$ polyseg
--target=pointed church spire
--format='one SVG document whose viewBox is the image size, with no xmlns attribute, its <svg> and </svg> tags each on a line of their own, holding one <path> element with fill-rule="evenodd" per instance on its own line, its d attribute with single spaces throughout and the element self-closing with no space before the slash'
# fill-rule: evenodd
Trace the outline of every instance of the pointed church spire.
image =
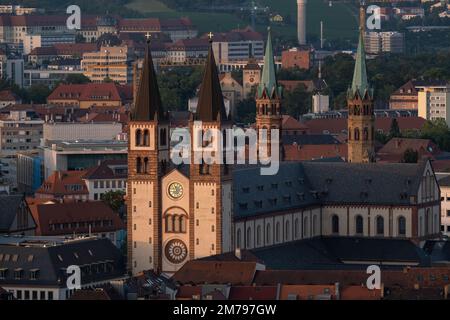
<svg viewBox="0 0 450 320">
<path fill-rule="evenodd" d="M 267 94 L 271 97 L 275 88 L 276 93 L 279 94 L 282 92 L 278 86 L 276 77 L 274 57 L 271 36 L 271 31 L 269 26 L 268 31 L 268 35 L 265 52 L 264 61 L 263 71 L 260 83 L 258 87 L 258 98 L 261 98 L 265 90 L 267 90 Z"/>
<path fill-rule="evenodd" d="M 150 36 L 148 33 L 145 55 L 140 77 L 139 86 L 137 93 L 136 102 L 132 114 L 132 120 L 137 121 L 150 121 L 158 119 L 163 121 L 165 118 L 165 114 L 162 106 L 156 75 L 153 64 L 150 47 Z"/>
<path fill-rule="evenodd" d="M 224 104 L 223 95 L 221 89 L 218 73 L 212 47 L 212 33 L 209 33 L 210 43 L 206 65 L 198 98 L 198 103 L 195 116 L 195 119 L 207 122 L 214 121 L 227 120 L 227 115 Z"/>
<path fill-rule="evenodd" d="M 358 92 L 361 97 L 364 97 L 366 91 L 370 91 L 369 85 L 367 77 L 366 58 L 365 52 L 364 37 L 364 29 L 361 25 L 360 29 L 358 49 L 357 50 L 355 66 L 353 78 L 351 90 L 350 94 L 353 96 Z"/>
</svg>

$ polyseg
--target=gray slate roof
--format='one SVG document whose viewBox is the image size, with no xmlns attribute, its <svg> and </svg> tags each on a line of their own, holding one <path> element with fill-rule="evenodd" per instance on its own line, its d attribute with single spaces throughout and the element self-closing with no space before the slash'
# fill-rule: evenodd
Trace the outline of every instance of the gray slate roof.
<svg viewBox="0 0 450 320">
<path fill-rule="evenodd" d="M 417 195 L 425 163 L 415 164 L 383 164 L 379 163 L 365 164 L 330 162 L 282 162 L 278 174 L 273 176 L 260 176 L 259 167 L 250 167 L 238 168 L 234 170 L 234 196 L 234 219 L 241 219 L 263 214 L 307 207 L 315 205 L 334 204 L 397 205 L 412 205 L 410 196 Z"/>
<path fill-rule="evenodd" d="M 398 263 L 400 266 L 410 264 L 428 265 L 429 261 L 424 252 L 411 241 L 404 239 L 390 239 L 374 238 L 352 237 L 316 237 L 316 238 L 301 240 L 282 244 L 265 248 L 250 250 L 253 254 L 263 261 L 267 269 L 283 270 L 314 269 L 354 268 L 363 264 L 364 261 L 372 261 L 376 264 L 391 262 Z M 346 264 L 342 264 L 345 260 Z"/>
<path fill-rule="evenodd" d="M 6 196 L 0 196 L 0 232 L 5 232 L 6 234 L 9 230 L 14 220 L 18 210 L 23 200 L 23 195 L 8 195 Z"/>
<path fill-rule="evenodd" d="M 8 268 L 6 279 L 0 279 L 0 286 L 4 286 L 7 284 L 25 284 L 59 286 L 65 287 L 67 275 L 65 270 L 69 265 L 90 266 L 100 263 L 107 263 L 113 266 L 113 270 L 96 273 L 82 274 L 81 283 L 86 283 L 110 279 L 122 276 L 125 272 L 123 262 L 123 258 L 119 250 L 107 239 L 86 239 L 60 244 L 43 246 L 42 244 L 25 243 L 15 244 L 0 244 L 0 269 Z M 39 269 L 39 278 L 36 280 L 30 280 L 30 270 Z M 18 268 L 23 269 L 23 277 L 19 280 L 15 279 L 14 270 Z"/>
</svg>

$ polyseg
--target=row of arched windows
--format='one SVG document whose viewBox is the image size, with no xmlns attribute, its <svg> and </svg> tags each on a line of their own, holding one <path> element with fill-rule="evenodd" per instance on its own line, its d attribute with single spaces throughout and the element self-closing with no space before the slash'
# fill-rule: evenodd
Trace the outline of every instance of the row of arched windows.
<svg viewBox="0 0 450 320">
<path fill-rule="evenodd" d="M 356 105 L 352 106 L 349 107 L 349 116 L 353 115 L 356 116 L 365 115 L 369 115 L 373 114 L 372 107 L 372 106 L 366 104 L 362 106 L 362 111 L 360 105 Z"/>
<path fill-rule="evenodd" d="M 271 223 L 266 223 L 265 238 L 263 238 L 261 225 L 256 226 L 255 240 L 253 237 L 252 228 L 247 227 L 245 235 L 245 246 L 242 240 L 241 229 L 238 229 L 236 235 L 236 246 L 239 248 L 247 247 L 246 248 L 258 247 L 264 245 L 271 245 L 273 239 L 275 243 L 280 243 L 284 241 L 291 241 L 291 227 L 290 222 L 288 219 L 284 224 L 284 231 L 282 236 L 281 224 L 279 221 L 275 223 L 275 227 L 274 231 Z M 300 221 L 297 217 L 294 221 L 294 228 L 293 233 L 294 239 L 298 239 L 308 237 L 310 236 L 309 221 L 309 217 L 305 216 L 303 219 L 303 229 L 300 228 Z M 315 214 L 312 219 L 312 236 L 318 235 L 317 226 L 317 217 Z"/>
<path fill-rule="evenodd" d="M 358 128 L 354 128 L 353 131 L 350 127 L 348 132 L 349 136 L 349 140 L 353 140 L 358 141 L 360 140 L 365 141 L 369 140 L 369 130 L 366 126 L 364 129 L 363 127 L 362 138 L 361 136 L 360 129 Z M 373 131 L 372 133 L 372 138 L 373 136 Z"/>
<path fill-rule="evenodd" d="M 259 104 L 258 107 L 258 114 L 263 115 L 275 115 L 279 114 L 279 105 L 274 103 L 270 103 L 272 104 Z"/>
<path fill-rule="evenodd" d="M 143 146 L 147 147 L 150 146 L 150 133 L 149 129 L 143 129 L 145 130 L 137 129 L 135 132 L 135 146 Z M 166 146 L 167 144 L 167 129 L 165 128 L 161 128 L 160 131 L 160 145 L 162 146 Z"/>
<path fill-rule="evenodd" d="M 256 226 L 256 230 L 255 239 L 253 238 L 252 229 L 251 227 L 247 227 L 245 235 L 245 246 L 242 240 L 240 228 L 237 230 L 236 239 L 236 243 L 237 247 L 245 247 L 249 248 L 272 244 L 272 240 L 276 243 L 302 238 L 309 237 L 309 217 L 305 216 L 303 222 L 303 228 L 300 235 L 300 222 L 297 217 L 294 221 L 294 228 L 293 232 L 294 238 L 291 240 L 291 226 L 289 220 L 285 221 L 283 236 L 281 232 L 281 223 L 276 221 L 274 231 L 271 223 L 266 223 L 265 238 L 263 240 L 261 224 Z M 406 219 L 403 215 L 397 218 L 397 232 L 398 236 L 406 236 Z M 376 234 L 382 236 L 385 234 L 385 219 L 381 216 L 377 216 L 375 222 Z M 364 218 L 360 215 L 355 216 L 355 234 L 360 235 L 364 235 Z M 340 234 L 340 221 L 338 215 L 333 215 L 331 221 L 331 229 L 333 234 Z M 317 216 L 313 216 L 312 225 L 312 236 L 317 235 Z M 426 215 L 425 222 L 426 220 L 425 230 L 428 230 L 428 215 Z M 272 239 L 272 230 L 273 234 L 274 239 Z"/>
<path fill-rule="evenodd" d="M 169 214 L 165 216 L 165 232 L 170 233 L 185 233 L 186 231 L 186 221 L 187 219 L 185 215 L 175 215 Z"/>
<path fill-rule="evenodd" d="M 360 215 L 355 216 L 355 233 L 360 235 L 364 233 L 364 218 Z M 384 235 L 385 226 L 384 222 L 384 218 L 381 216 L 376 216 L 376 235 Z M 405 217 L 401 216 L 398 219 L 398 235 L 402 236 L 406 236 L 406 221 Z M 339 226 L 339 218 L 336 214 L 332 216 L 331 224 L 332 234 L 339 234 L 340 231 Z"/>
</svg>

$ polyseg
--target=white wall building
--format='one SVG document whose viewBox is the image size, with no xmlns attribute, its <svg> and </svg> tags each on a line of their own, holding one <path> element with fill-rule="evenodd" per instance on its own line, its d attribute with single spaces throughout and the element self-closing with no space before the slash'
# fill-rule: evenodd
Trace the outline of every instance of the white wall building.
<svg viewBox="0 0 450 320">
<path fill-rule="evenodd" d="M 443 119 L 450 125 L 450 84 L 443 82 L 437 82 L 434 84 L 426 84 L 417 86 L 418 91 L 418 115 L 428 120 Z"/>
</svg>

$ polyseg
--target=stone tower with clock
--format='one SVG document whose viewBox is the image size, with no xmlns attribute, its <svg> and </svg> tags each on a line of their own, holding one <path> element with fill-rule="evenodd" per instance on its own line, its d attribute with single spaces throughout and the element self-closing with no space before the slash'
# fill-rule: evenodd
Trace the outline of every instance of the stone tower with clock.
<svg viewBox="0 0 450 320">
<path fill-rule="evenodd" d="M 191 145 L 191 165 L 174 166 L 169 159 L 169 124 L 162 108 L 149 48 L 147 48 L 138 94 L 129 127 L 129 172 L 127 196 L 128 200 L 128 247 L 129 269 L 135 274 L 144 270 L 157 270 L 171 274 L 178 270 L 186 261 L 232 250 L 232 167 L 225 164 L 194 161 L 194 146 Z M 189 122 L 189 128 L 192 138 L 195 130 L 219 129 L 219 137 L 213 137 L 209 142 L 211 146 L 217 146 L 225 130 L 233 126 L 226 113 L 217 70 L 211 45 L 202 81 L 196 113 L 191 115 Z M 227 152 L 218 149 L 223 156 Z"/>
<path fill-rule="evenodd" d="M 161 243 L 162 239 L 161 228 L 161 177 L 167 172 L 169 160 L 169 122 L 167 116 L 162 107 L 157 81 L 150 50 L 150 45 L 148 41 L 135 104 L 128 127 L 129 142 L 128 151 L 127 218 L 128 250 L 128 268 L 132 270 L 140 270 L 159 269 L 162 261 Z"/>
</svg>

